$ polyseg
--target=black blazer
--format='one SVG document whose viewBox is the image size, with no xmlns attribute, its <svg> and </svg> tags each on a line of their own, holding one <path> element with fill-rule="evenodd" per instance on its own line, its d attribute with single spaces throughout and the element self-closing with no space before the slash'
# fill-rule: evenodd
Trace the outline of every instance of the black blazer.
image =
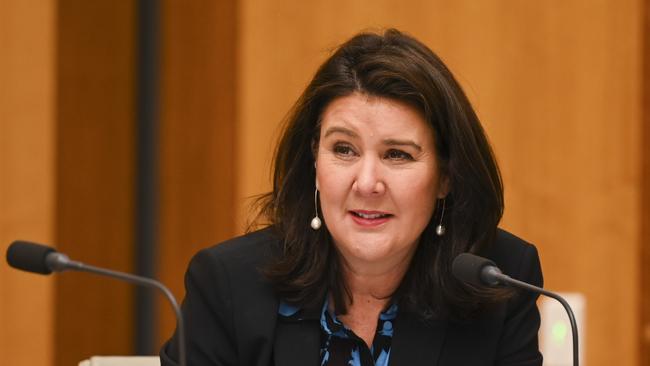
<svg viewBox="0 0 650 366">
<path fill-rule="evenodd" d="M 185 277 L 186 295 L 181 308 L 186 322 L 188 365 L 197 366 L 211 365 L 230 366 L 319 366 L 320 326 L 316 316 L 292 322 L 277 316 L 279 300 L 259 270 L 279 247 L 279 240 L 267 229 L 233 239 L 216 246 L 202 250 L 192 259 Z M 460 324 L 442 319 L 432 322 L 421 322 L 411 313 L 401 312 L 396 318 L 389 362 L 390 366 L 459 365 L 467 366 L 492 365 L 542 365 L 542 357 L 538 349 L 539 313 L 536 304 L 537 295 L 521 292 L 508 302 L 497 306 L 470 323 Z M 514 278 L 542 286 L 542 276 L 538 256 L 535 247 L 500 229 L 495 244 L 487 255 L 507 274 Z M 178 353 L 175 335 L 163 347 L 160 353 L 162 366 L 175 365 Z"/>
</svg>

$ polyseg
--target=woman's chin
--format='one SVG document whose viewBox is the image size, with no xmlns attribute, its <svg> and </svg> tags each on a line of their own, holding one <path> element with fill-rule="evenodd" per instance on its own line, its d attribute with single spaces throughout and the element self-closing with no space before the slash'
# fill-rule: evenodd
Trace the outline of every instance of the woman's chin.
<svg viewBox="0 0 650 366">
<path fill-rule="evenodd" d="M 401 262 L 405 262 L 405 258 L 410 257 L 411 250 L 409 245 L 399 245 L 387 240 L 378 240 L 379 238 L 366 237 L 357 239 L 356 243 L 363 243 L 363 246 L 355 245 L 346 245 L 345 243 L 337 244 L 338 250 L 347 264 L 353 267 L 362 267 L 387 268 L 392 267 Z"/>
</svg>

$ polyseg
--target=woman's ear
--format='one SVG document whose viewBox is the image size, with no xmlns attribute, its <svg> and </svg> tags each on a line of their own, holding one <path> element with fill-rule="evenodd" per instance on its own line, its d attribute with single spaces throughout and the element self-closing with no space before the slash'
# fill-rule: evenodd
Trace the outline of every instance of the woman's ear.
<svg viewBox="0 0 650 366">
<path fill-rule="evenodd" d="M 317 156 L 319 145 L 319 139 L 318 139 L 315 137 L 313 137 L 311 141 L 311 151 L 315 161 Z"/>
<path fill-rule="evenodd" d="M 438 192 L 437 198 L 442 199 L 446 197 L 449 194 L 450 190 L 450 186 L 449 177 L 446 175 L 441 175 L 439 179 Z"/>
<path fill-rule="evenodd" d="M 317 167 L 318 149 L 318 140 L 314 139 L 312 139 L 311 146 L 312 156 L 314 160 L 314 169 L 315 171 Z"/>
</svg>

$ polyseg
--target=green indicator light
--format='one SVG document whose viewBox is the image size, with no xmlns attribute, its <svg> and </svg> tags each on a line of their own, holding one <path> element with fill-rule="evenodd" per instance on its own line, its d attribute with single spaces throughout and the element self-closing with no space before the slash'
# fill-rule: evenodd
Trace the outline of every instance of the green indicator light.
<svg viewBox="0 0 650 366">
<path fill-rule="evenodd" d="M 561 322 L 558 322 L 553 325 L 552 330 L 552 335 L 554 340 L 558 343 L 562 343 L 565 341 L 567 334 L 567 327 L 565 323 Z"/>
</svg>

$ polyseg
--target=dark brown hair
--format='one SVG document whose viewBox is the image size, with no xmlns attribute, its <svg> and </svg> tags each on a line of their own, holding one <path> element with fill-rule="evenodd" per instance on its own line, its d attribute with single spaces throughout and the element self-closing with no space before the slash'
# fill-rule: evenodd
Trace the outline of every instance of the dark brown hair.
<svg viewBox="0 0 650 366">
<path fill-rule="evenodd" d="M 451 275 L 451 262 L 461 252 L 481 252 L 493 242 L 503 210 L 503 191 L 500 173 L 484 131 L 464 92 L 444 63 L 432 51 L 419 41 L 394 29 L 388 29 L 383 34 L 361 33 L 341 45 L 321 66 L 289 114 L 284 131 L 276 151 L 272 192 L 260 197 L 257 223 L 264 217 L 282 237 L 283 253 L 264 270 L 283 300 L 305 307 L 320 306 L 327 293 L 331 293 L 338 312 L 345 313 L 349 294 L 342 276 L 338 254 L 325 226 L 315 232 L 309 225 L 314 213 L 315 172 L 313 147 L 319 139 L 320 118 L 327 105 L 333 100 L 356 92 L 406 102 L 418 109 L 432 128 L 441 174 L 448 178 L 450 191 L 446 198 L 444 221 L 447 233 L 440 237 L 434 234 L 435 224 L 440 218 L 437 211 L 423 232 L 415 255 L 405 276 L 393 298 L 402 305 L 426 318 L 447 313 L 465 315 L 483 305 L 508 297 L 506 291 L 466 287 Z"/>
</svg>

